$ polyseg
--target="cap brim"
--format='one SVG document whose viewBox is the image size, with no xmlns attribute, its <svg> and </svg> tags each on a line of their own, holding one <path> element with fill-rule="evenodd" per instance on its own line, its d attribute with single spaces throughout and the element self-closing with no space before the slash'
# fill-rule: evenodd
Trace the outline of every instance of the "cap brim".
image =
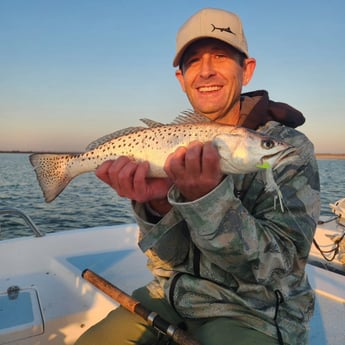
<svg viewBox="0 0 345 345">
<path fill-rule="evenodd" d="M 184 44 L 184 46 L 180 48 L 179 52 L 175 55 L 175 57 L 173 61 L 173 67 L 177 67 L 179 66 L 184 53 L 185 53 L 186 49 L 193 43 L 199 40 L 207 38 L 212 38 L 212 39 L 221 41 L 225 43 L 242 53 L 248 58 L 248 52 L 243 50 L 236 46 L 231 44 L 227 41 L 223 40 L 220 38 L 215 38 L 215 37 L 210 35 L 210 36 L 204 35 L 206 36 L 197 37 L 188 41 L 188 42 Z"/>
</svg>

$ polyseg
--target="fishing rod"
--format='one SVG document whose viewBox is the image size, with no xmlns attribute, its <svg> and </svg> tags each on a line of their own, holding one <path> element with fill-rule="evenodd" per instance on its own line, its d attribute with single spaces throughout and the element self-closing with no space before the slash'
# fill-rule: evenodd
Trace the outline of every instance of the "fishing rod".
<svg viewBox="0 0 345 345">
<path fill-rule="evenodd" d="M 175 343 L 182 345 L 201 345 L 198 341 L 194 340 L 189 334 L 180 328 L 171 324 L 162 318 L 155 312 L 151 311 L 146 308 L 139 302 L 111 283 L 88 268 L 83 271 L 81 276 L 86 280 L 95 286 L 107 295 L 119 303 L 125 308 L 131 312 L 137 314 L 149 323 L 149 325 L 153 327 L 160 332 L 172 338 Z"/>
</svg>

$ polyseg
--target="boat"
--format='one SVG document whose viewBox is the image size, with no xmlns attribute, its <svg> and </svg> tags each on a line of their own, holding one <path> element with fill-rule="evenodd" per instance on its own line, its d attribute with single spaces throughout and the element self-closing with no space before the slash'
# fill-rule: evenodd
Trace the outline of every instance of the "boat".
<svg viewBox="0 0 345 345">
<path fill-rule="evenodd" d="M 0 209 L 0 214 L 22 218 L 31 230 L 33 235 L 0 241 L 0 344 L 33 345 L 41 344 L 58 345 L 71 345 L 88 328 L 106 316 L 108 312 L 120 304 L 81 276 L 83 271 L 89 269 L 129 294 L 137 287 L 144 285 L 153 278 L 146 266 L 146 258 L 137 246 L 137 237 L 138 229 L 136 224 L 127 224 L 62 231 L 46 234 L 38 229 L 29 216 L 16 209 Z M 310 345 L 334 345 L 345 344 L 345 225 L 345 198 L 331 205 L 335 216 L 320 219 L 315 235 L 306 270 L 316 295 L 315 311 L 310 324 Z"/>
</svg>

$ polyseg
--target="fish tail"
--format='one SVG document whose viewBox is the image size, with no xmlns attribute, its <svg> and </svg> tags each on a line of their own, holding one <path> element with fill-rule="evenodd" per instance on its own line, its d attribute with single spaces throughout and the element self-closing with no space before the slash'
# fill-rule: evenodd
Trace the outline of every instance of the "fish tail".
<svg viewBox="0 0 345 345">
<path fill-rule="evenodd" d="M 51 153 L 43 154 L 38 153 L 32 154 L 29 158 L 32 165 L 36 174 L 37 179 L 43 193 L 46 202 L 48 203 L 54 200 L 65 188 L 74 177 L 69 168 L 69 162 L 73 159 L 74 155 L 70 154 L 49 154 Z"/>
</svg>

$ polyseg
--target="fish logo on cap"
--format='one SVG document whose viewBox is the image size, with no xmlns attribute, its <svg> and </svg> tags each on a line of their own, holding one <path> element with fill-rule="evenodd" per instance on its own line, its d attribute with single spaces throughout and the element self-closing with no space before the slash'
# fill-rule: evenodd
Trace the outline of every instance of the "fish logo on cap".
<svg viewBox="0 0 345 345">
<path fill-rule="evenodd" d="M 230 27 L 224 28 L 217 27 L 213 24 L 210 25 L 213 27 L 212 32 L 216 30 L 219 30 L 221 32 L 227 32 L 235 35 L 235 33 L 231 31 Z"/>
</svg>

